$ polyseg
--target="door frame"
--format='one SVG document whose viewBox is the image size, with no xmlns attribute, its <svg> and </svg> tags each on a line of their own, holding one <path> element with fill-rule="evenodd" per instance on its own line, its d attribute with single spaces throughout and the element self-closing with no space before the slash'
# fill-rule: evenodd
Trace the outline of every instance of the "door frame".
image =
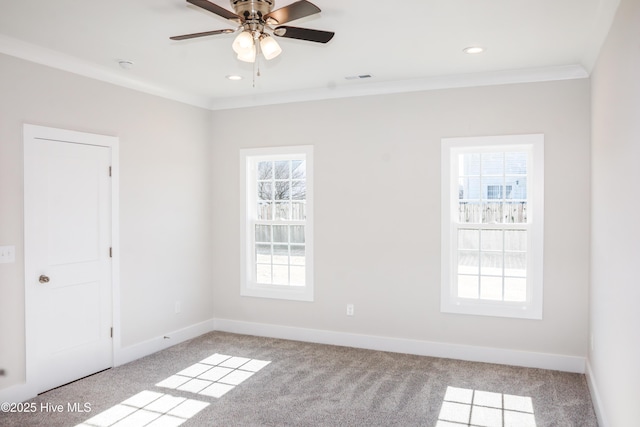
<svg viewBox="0 0 640 427">
<path fill-rule="evenodd" d="M 38 140 L 72 143 L 105 147 L 110 148 L 111 160 L 111 245 L 112 249 L 111 272 L 112 302 L 111 300 L 113 333 L 112 342 L 112 368 L 114 365 L 121 347 L 120 330 L 120 295 L 119 274 L 120 270 L 119 253 L 119 160 L 119 137 L 110 136 L 42 126 L 29 124 L 23 124 L 23 160 L 25 166 L 28 160 L 25 148 L 27 141 Z M 31 214 L 27 209 L 27 196 L 26 191 L 23 196 L 24 200 L 24 254 L 25 290 L 25 382 L 27 393 L 32 397 L 39 393 L 35 377 L 38 369 L 35 351 L 36 346 L 34 330 L 35 326 L 35 315 L 33 311 L 32 296 L 26 281 L 29 272 L 33 267 L 27 256 L 27 245 L 28 237 L 27 224 Z M 23 182 L 26 182 L 26 167 L 23 172 Z"/>
</svg>

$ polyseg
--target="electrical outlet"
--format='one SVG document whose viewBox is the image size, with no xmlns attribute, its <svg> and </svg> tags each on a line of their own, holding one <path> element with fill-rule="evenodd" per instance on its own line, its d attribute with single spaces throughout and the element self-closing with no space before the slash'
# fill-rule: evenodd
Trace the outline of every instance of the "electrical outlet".
<svg viewBox="0 0 640 427">
<path fill-rule="evenodd" d="M 347 304 L 346 312 L 347 316 L 354 316 L 354 305 L 352 304 Z"/>
<path fill-rule="evenodd" d="M 181 303 L 180 301 L 176 301 L 175 304 L 175 309 L 174 307 L 175 314 L 177 314 L 181 313 Z"/>
<path fill-rule="evenodd" d="M 0 263 L 14 263 L 15 261 L 15 246 L 0 246 Z"/>
</svg>

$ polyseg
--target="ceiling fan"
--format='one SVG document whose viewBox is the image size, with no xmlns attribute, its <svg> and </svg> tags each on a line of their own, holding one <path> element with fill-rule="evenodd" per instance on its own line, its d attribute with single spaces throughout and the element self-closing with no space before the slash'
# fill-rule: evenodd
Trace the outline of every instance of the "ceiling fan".
<svg viewBox="0 0 640 427">
<path fill-rule="evenodd" d="M 247 62 L 255 62 L 257 52 L 261 52 L 268 61 L 276 57 L 283 51 L 271 35 L 320 43 L 326 43 L 332 39 L 335 33 L 327 31 L 281 25 L 292 21 L 321 12 L 318 7 L 306 0 L 300 0 L 273 11 L 274 0 L 229 0 L 235 13 L 206 0 L 187 0 L 187 2 L 240 25 L 235 29 L 224 29 L 169 37 L 173 40 L 182 40 L 213 35 L 234 33 L 241 30 L 241 32 L 235 39 L 232 46 L 239 60 Z"/>
</svg>

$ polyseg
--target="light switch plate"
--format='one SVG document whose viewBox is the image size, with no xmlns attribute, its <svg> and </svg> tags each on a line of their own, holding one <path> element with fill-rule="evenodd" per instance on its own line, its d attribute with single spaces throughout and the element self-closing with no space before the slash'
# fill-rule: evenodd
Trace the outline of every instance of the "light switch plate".
<svg viewBox="0 0 640 427">
<path fill-rule="evenodd" d="M 14 263 L 15 261 L 15 246 L 0 246 L 0 263 Z"/>
</svg>

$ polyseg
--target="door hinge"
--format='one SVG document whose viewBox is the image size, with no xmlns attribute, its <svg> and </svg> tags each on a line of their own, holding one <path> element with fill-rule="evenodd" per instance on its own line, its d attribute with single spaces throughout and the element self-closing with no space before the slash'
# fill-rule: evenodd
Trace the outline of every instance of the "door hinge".
<svg viewBox="0 0 640 427">
<path fill-rule="evenodd" d="M 109 257 L 112 258 L 113 253 L 112 248 L 111 246 L 109 249 Z"/>
<path fill-rule="evenodd" d="M 110 330 L 110 337 L 113 338 L 113 327 L 111 327 Z"/>
<path fill-rule="evenodd" d="M 113 167 L 109 166 L 109 177 L 113 176 L 112 175 L 112 168 Z"/>
</svg>

